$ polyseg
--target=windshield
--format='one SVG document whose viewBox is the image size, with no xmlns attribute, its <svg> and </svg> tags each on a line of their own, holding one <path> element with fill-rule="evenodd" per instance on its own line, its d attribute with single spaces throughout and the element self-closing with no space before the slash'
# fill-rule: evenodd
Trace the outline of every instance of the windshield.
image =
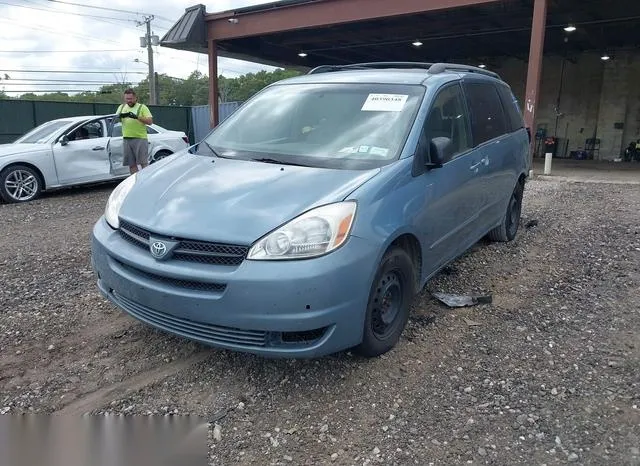
<svg viewBox="0 0 640 466">
<path fill-rule="evenodd" d="M 405 142 L 425 91 L 424 86 L 365 84 L 330 84 L 305 84 L 275 85 L 256 95 L 226 120 L 205 139 L 205 143 L 221 157 L 332 168 L 362 169 L 382 166 L 398 158 Z"/>
<path fill-rule="evenodd" d="M 47 122 L 33 129 L 21 137 L 14 141 L 14 143 L 41 143 L 47 141 L 55 132 L 71 123 L 71 120 L 63 120 L 59 121 L 53 121 Z"/>
</svg>

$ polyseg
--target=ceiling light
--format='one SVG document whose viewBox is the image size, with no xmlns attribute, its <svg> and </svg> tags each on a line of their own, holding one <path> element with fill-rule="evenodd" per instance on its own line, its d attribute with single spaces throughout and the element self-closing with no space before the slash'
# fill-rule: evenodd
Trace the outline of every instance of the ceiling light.
<svg viewBox="0 0 640 466">
<path fill-rule="evenodd" d="M 605 53 L 601 56 L 601 60 L 606 61 L 610 59 L 611 57 L 606 53 Z"/>
<path fill-rule="evenodd" d="M 570 24 L 564 28 L 564 31 L 569 32 L 573 32 L 577 29 L 576 28 L 574 25 Z"/>
<path fill-rule="evenodd" d="M 418 47 L 422 46 L 424 44 L 421 41 L 417 40 L 412 43 L 413 46 Z"/>
<path fill-rule="evenodd" d="M 486 68 L 486 65 L 484 64 L 479 64 L 478 67 L 481 68 Z"/>
<path fill-rule="evenodd" d="M 298 53 L 299 58 L 300 57 L 304 57 L 303 58 L 307 56 L 307 53 L 303 52 L 302 52 Z"/>
</svg>

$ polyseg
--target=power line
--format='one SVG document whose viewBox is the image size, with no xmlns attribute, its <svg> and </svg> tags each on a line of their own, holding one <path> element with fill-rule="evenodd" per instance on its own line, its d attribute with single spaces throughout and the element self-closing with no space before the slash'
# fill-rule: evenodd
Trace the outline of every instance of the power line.
<svg viewBox="0 0 640 466">
<path fill-rule="evenodd" d="M 28 73 L 54 73 L 77 74 L 97 74 L 118 73 L 122 73 L 122 71 L 110 69 L 92 71 L 84 70 L 41 70 L 10 69 L 8 70 L 0 70 L 1 72 L 11 73 L 9 72 Z M 145 75 L 148 74 L 144 72 L 126 71 L 125 74 L 141 74 Z"/>
<path fill-rule="evenodd" d="M 117 12 L 121 13 L 138 15 L 145 16 L 149 16 L 150 13 L 141 12 L 103 7 L 96 6 L 77 3 L 59 0 L 49 0 L 50 2 L 81 7 L 87 8 L 100 9 L 98 10 Z M 169 21 L 173 22 L 172 20 L 159 16 L 155 16 L 158 18 L 162 18 Z"/>
<path fill-rule="evenodd" d="M 131 19 L 91 15 L 79 13 L 62 11 L 53 9 L 41 8 L 31 6 L 16 4 L 12 4 L 4 2 L 0 2 L 0 4 L 5 5 L 41 11 L 52 13 L 65 14 L 71 15 L 91 18 L 98 19 L 110 19 L 120 21 L 134 22 L 135 20 Z"/>
<path fill-rule="evenodd" d="M 1 85 L 10 84 L 23 84 L 21 83 L 16 83 L 16 81 L 36 82 L 41 83 L 47 82 L 54 83 L 87 83 L 108 84 L 112 84 L 112 82 L 106 82 L 103 80 L 99 81 L 91 80 L 82 80 L 60 79 L 53 79 L 39 78 L 35 79 L 25 78 L 13 78 L 2 80 L 0 77 Z"/>
<path fill-rule="evenodd" d="M 90 40 L 102 42 L 107 42 L 119 45 L 122 43 L 106 39 L 100 39 L 90 36 L 81 35 L 68 32 L 64 32 L 65 36 L 72 36 L 80 38 L 86 40 Z M 53 29 L 46 28 L 41 26 L 36 26 L 23 24 L 19 23 L 18 25 L 23 28 L 31 29 L 60 35 L 61 31 Z M 16 25 L 16 22 L 3 19 L 0 19 L 0 22 Z"/>
<path fill-rule="evenodd" d="M 83 85 L 96 86 L 100 85 L 104 86 L 119 83 L 113 82 L 97 82 L 87 81 L 71 81 L 58 83 L 52 82 L 30 82 L 28 83 L 14 82 L 8 81 L 10 82 L 2 82 L 0 85 L 3 86 L 68 86 L 71 84 Z"/>
<path fill-rule="evenodd" d="M 134 52 L 139 50 L 137 49 L 85 49 L 83 50 L 0 50 L 0 53 L 27 53 L 31 54 L 40 53 L 75 53 L 110 52 Z"/>
<path fill-rule="evenodd" d="M 14 93 L 24 94 L 31 93 L 58 93 L 85 92 L 95 94 L 99 94 L 100 92 L 95 90 L 85 89 L 29 89 L 25 90 L 7 90 L 2 92 L 7 94 Z"/>
<path fill-rule="evenodd" d="M 57 13 L 61 14 L 78 16 L 92 18 L 104 23 L 114 25 L 124 29 L 133 30 L 139 33 L 139 30 L 132 27 L 130 27 L 110 21 L 111 20 L 119 21 L 136 22 L 136 20 L 132 19 L 109 17 L 102 16 L 90 15 L 68 11 L 65 11 L 53 9 L 47 9 L 18 5 L 14 6 L 21 6 L 25 8 L 31 8 L 35 10 Z M 28 2 L 39 6 L 40 4 L 34 2 L 30 0 L 26 0 Z M 164 28 L 160 28 L 160 29 L 168 30 Z"/>
</svg>

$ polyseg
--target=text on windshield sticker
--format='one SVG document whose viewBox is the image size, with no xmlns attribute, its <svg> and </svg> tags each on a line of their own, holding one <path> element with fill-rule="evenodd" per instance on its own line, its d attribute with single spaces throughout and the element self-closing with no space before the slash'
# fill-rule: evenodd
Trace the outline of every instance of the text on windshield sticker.
<svg viewBox="0 0 640 466">
<path fill-rule="evenodd" d="M 408 95 L 392 94 L 369 94 L 360 111 L 381 111 L 398 112 L 402 110 L 408 98 Z"/>
</svg>

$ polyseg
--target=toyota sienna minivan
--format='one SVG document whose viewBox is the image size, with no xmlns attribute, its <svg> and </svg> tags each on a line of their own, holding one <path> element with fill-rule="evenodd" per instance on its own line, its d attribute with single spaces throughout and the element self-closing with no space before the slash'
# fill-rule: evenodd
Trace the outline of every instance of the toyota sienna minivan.
<svg viewBox="0 0 640 466">
<path fill-rule="evenodd" d="M 411 301 L 431 277 L 485 236 L 495 241 L 512 241 L 518 231 L 524 187 L 529 165 L 529 134 L 511 89 L 495 73 L 475 67 L 438 63 L 370 63 L 341 66 L 321 66 L 304 75 L 272 84 L 256 94 L 198 144 L 166 158 L 125 179 L 110 195 L 104 215 L 95 224 L 92 237 L 92 260 L 100 291 L 119 308 L 151 326 L 212 346 L 276 357 L 316 357 L 349 349 L 370 358 L 384 353 L 395 347 L 408 320 Z"/>
</svg>

